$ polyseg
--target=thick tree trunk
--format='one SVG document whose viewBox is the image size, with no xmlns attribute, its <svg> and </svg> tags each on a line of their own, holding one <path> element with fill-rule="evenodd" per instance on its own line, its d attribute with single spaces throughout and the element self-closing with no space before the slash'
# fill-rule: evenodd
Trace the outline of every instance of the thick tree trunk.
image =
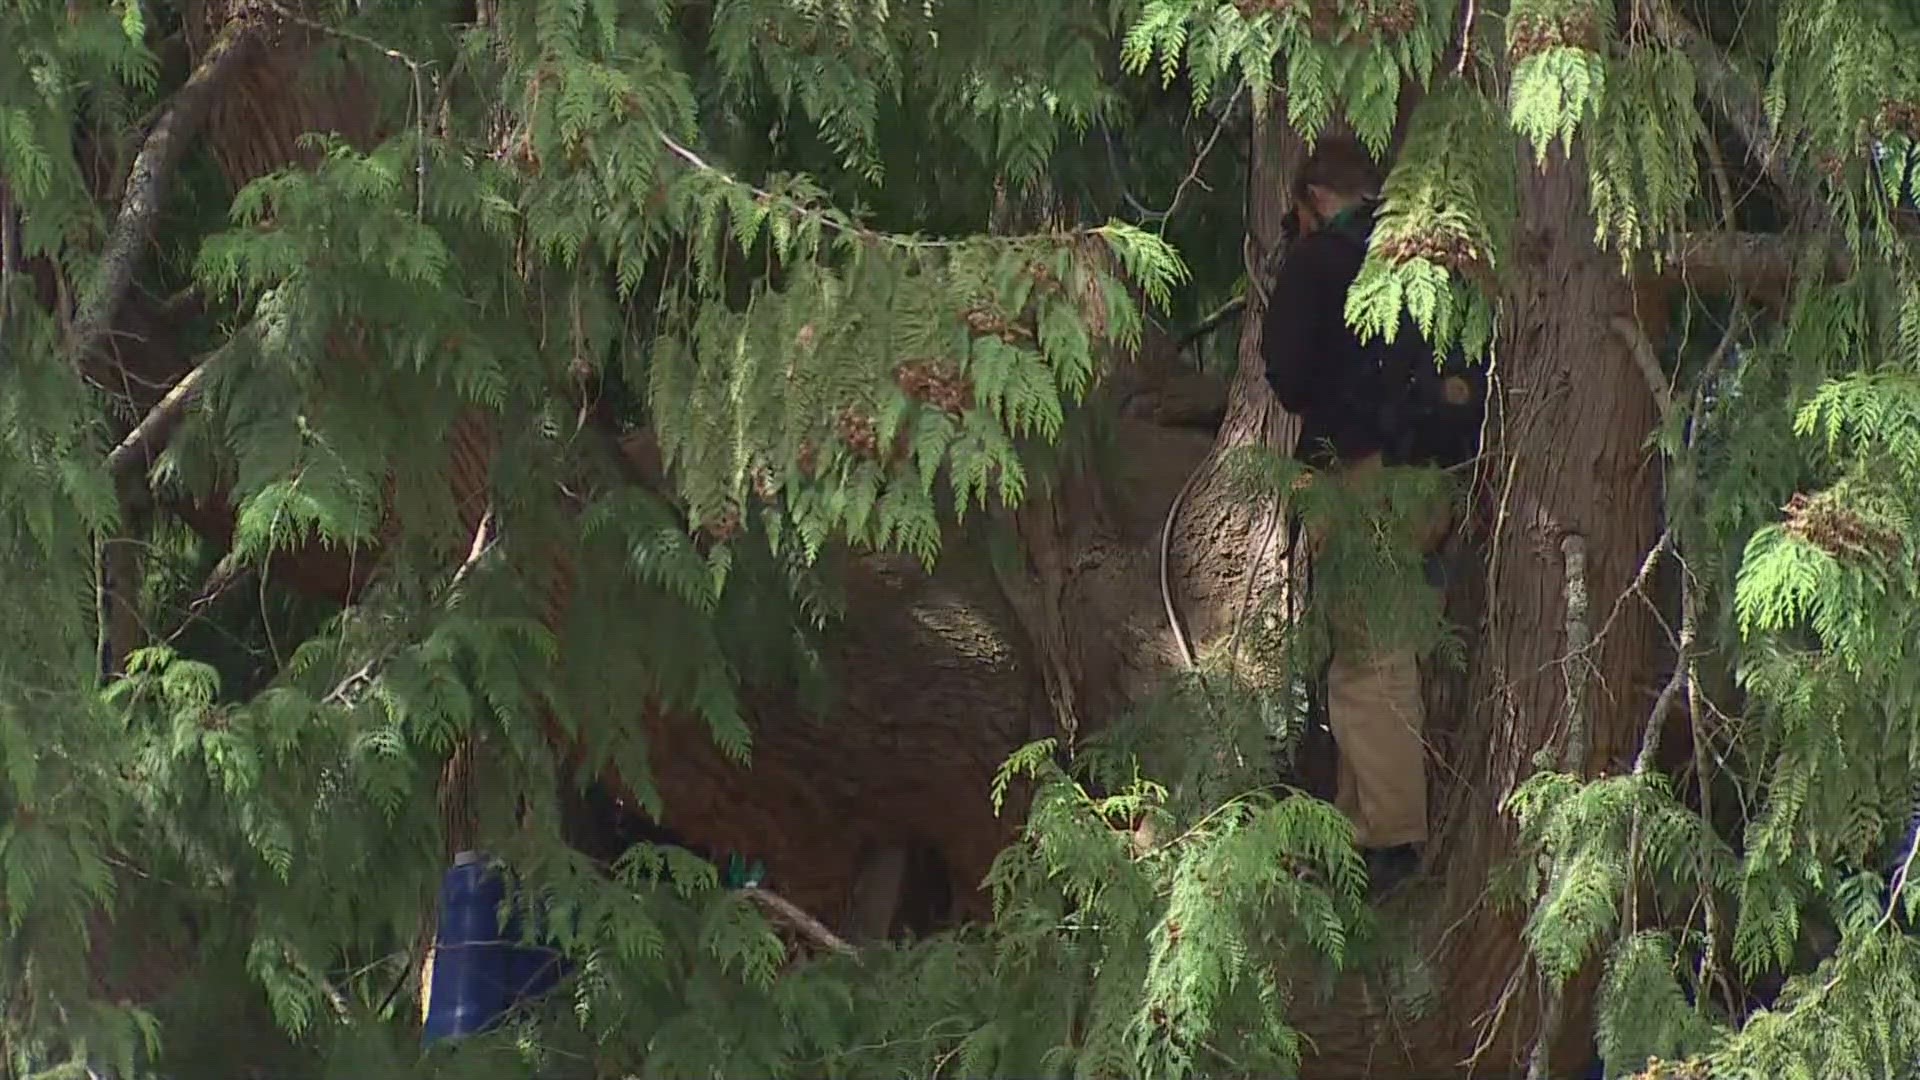
<svg viewBox="0 0 1920 1080">
<path fill-rule="evenodd" d="M 1538 752 L 1593 773 L 1623 768 L 1652 703 L 1658 638 L 1649 603 L 1627 595 L 1658 532 L 1658 465 L 1646 440 L 1656 421 L 1656 406 L 1630 343 L 1615 330 L 1617 320 L 1658 328 L 1665 320 L 1618 270 L 1617 260 L 1595 249 L 1581 162 L 1555 159 L 1542 172 L 1523 165 L 1521 255 L 1508 300 L 1512 314 L 1496 366 L 1497 398 L 1490 429 L 1497 448 L 1486 474 L 1487 618 L 1473 658 L 1477 701 L 1456 765 L 1467 778 L 1454 792 L 1441 849 L 1448 868 L 1447 923 L 1462 919 L 1440 956 L 1452 1003 L 1446 1025 L 1456 1033 L 1473 1030 L 1495 1060 L 1518 1054 L 1536 1037 L 1538 1004 L 1531 977 L 1518 975 L 1522 960 L 1518 919 L 1494 913 L 1485 902 L 1486 872 L 1511 855 L 1511 831 L 1498 806 L 1516 784 L 1534 771 Z M 1589 602 L 1584 631 L 1596 637 L 1583 656 L 1570 655 L 1567 597 L 1570 550 L 1580 550 Z M 1570 989 L 1570 1020 L 1583 994 Z"/>
</svg>

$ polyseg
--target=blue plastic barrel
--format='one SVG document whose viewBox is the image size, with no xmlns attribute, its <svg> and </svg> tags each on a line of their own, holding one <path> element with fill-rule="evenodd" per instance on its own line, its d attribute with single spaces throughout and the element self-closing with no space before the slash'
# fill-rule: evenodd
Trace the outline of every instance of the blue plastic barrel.
<svg viewBox="0 0 1920 1080">
<path fill-rule="evenodd" d="M 493 1025 L 515 1004 L 551 989 L 559 975 L 559 955 L 553 950 L 520 945 L 520 919 L 510 917 L 503 927 L 498 916 L 506 893 L 502 878 L 477 852 L 461 852 L 443 878 L 439 899 L 439 914 L 424 1036 L 426 1042 L 478 1033 Z"/>
</svg>

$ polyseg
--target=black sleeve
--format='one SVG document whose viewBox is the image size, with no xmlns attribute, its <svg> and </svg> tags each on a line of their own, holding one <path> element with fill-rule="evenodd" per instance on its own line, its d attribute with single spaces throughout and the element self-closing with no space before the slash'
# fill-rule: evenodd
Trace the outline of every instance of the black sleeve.
<svg viewBox="0 0 1920 1080">
<path fill-rule="evenodd" d="M 1330 333 L 1344 325 L 1344 298 L 1352 276 L 1337 266 L 1339 251 L 1316 235 L 1297 241 L 1283 263 L 1269 296 L 1263 324 L 1262 347 L 1268 381 L 1283 408 L 1297 416 L 1314 410 L 1327 374 L 1324 367 L 1333 357 L 1326 347 Z"/>
</svg>

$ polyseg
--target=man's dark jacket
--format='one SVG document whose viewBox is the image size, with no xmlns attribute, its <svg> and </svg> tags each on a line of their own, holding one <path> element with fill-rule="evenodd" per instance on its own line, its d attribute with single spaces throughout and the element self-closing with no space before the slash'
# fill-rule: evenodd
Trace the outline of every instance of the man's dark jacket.
<svg viewBox="0 0 1920 1080">
<path fill-rule="evenodd" d="M 1364 203 L 1292 243 L 1270 295 L 1263 326 L 1263 350 L 1269 382 L 1283 407 L 1303 420 L 1296 457 L 1320 467 L 1384 452 L 1389 464 L 1455 464 L 1472 456 L 1471 438 L 1477 435 L 1478 385 L 1473 407 L 1451 407 L 1438 402 L 1439 372 L 1430 346 L 1410 318 L 1405 318 L 1392 344 L 1375 339 L 1363 345 L 1344 318 L 1346 295 L 1362 266 L 1375 207 Z"/>
</svg>

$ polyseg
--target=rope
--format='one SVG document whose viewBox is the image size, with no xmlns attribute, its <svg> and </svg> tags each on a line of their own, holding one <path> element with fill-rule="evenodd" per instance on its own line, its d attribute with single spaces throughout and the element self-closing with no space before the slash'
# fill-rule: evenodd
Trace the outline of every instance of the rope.
<svg viewBox="0 0 1920 1080">
<path fill-rule="evenodd" d="M 1164 522 L 1159 544 L 1158 565 L 1159 587 L 1166 617 L 1187 668 L 1197 668 L 1197 657 L 1171 597 L 1168 568 L 1171 535 L 1180 510 L 1203 471 L 1213 458 L 1209 455 L 1194 467 L 1171 503 Z"/>
</svg>

